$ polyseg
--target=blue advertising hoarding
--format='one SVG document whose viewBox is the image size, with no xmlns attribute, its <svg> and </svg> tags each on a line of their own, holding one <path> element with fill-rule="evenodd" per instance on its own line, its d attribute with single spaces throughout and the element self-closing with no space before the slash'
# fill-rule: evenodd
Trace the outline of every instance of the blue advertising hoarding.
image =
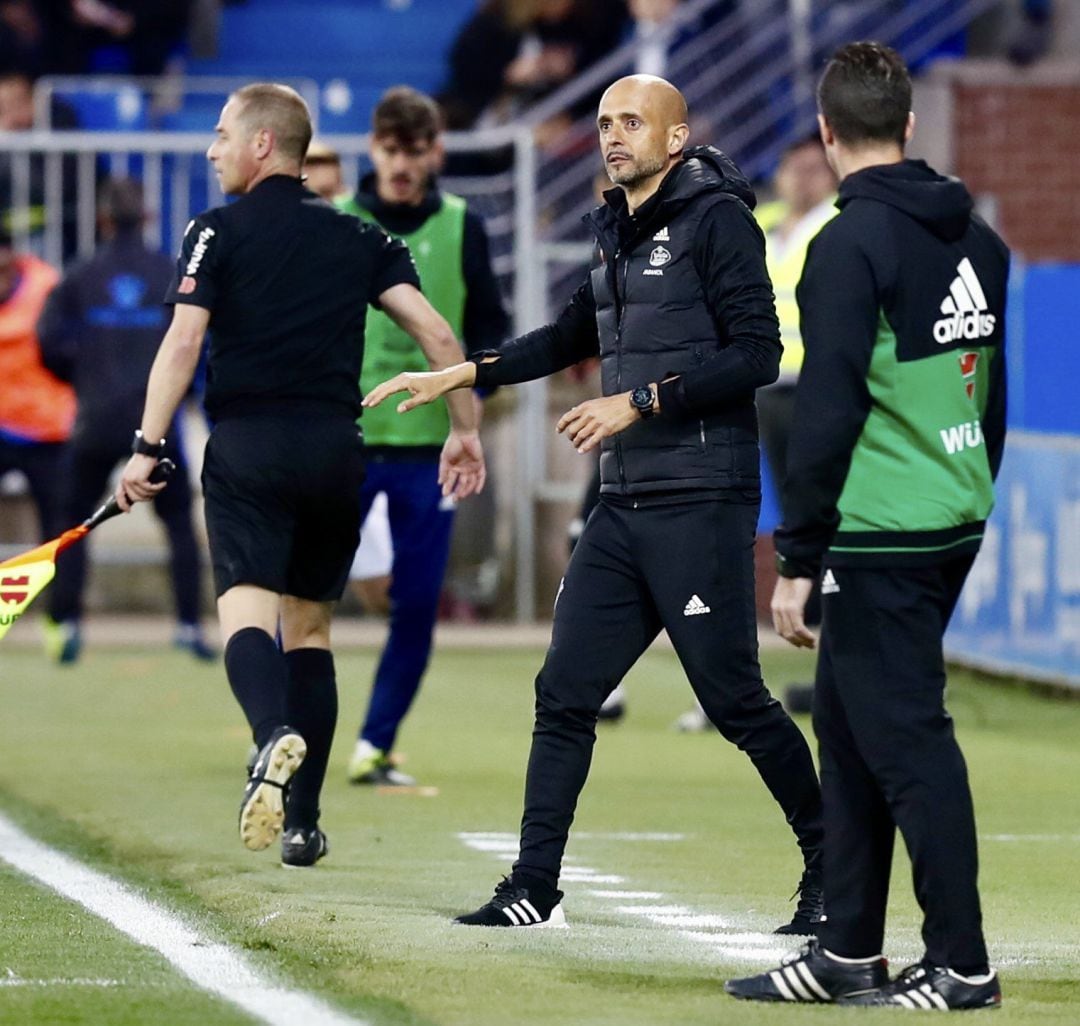
<svg viewBox="0 0 1080 1026">
<path fill-rule="evenodd" d="M 1014 431 L 1008 437 L 1005 456 L 997 484 L 997 504 L 989 522 L 981 551 L 965 586 L 946 637 L 946 655 L 952 660 L 987 670 L 1080 687 L 1080 437 Z"/>
</svg>

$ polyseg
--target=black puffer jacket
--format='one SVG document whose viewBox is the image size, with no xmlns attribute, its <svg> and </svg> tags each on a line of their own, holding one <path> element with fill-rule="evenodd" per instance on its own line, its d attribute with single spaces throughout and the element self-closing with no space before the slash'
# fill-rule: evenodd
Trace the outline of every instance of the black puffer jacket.
<svg viewBox="0 0 1080 1026">
<path fill-rule="evenodd" d="M 781 348 L 772 291 L 764 265 L 764 239 L 749 211 L 755 201 L 748 183 L 724 154 L 711 147 L 696 147 L 668 174 L 657 193 L 631 216 L 620 188 L 605 193 L 606 204 L 586 217 L 598 241 L 598 263 L 557 322 L 499 347 L 499 361 L 478 365 L 477 384 L 513 383 L 542 376 L 590 356 L 601 355 L 603 394 L 612 396 L 651 382 L 660 382 L 661 415 L 640 421 L 603 443 L 601 459 L 602 493 L 619 495 L 758 488 L 759 468 L 754 390 L 777 379 Z"/>
</svg>

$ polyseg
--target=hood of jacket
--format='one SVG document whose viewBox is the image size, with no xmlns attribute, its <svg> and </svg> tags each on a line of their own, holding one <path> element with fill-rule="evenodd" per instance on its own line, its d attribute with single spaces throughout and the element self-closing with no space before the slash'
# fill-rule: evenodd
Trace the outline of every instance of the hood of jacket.
<svg viewBox="0 0 1080 1026">
<path fill-rule="evenodd" d="M 375 173 L 369 172 L 361 180 L 354 196 L 355 202 L 369 212 L 386 230 L 396 235 L 408 235 L 418 230 L 433 214 L 438 212 L 442 204 L 441 194 L 437 182 L 432 178 L 422 200 L 418 205 L 385 202 L 377 193 Z"/>
<path fill-rule="evenodd" d="M 967 229 L 973 209 L 972 197 L 962 182 L 955 178 L 939 174 L 921 160 L 904 160 L 898 163 L 870 167 L 849 175 L 840 185 L 837 205 L 842 208 L 851 200 L 862 198 L 874 200 L 891 206 L 922 224 L 936 236 L 950 242 L 959 239 Z"/>
<path fill-rule="evenodd" d="M 633 220 L 644 229 L 656 219 L 670 220 L 679 209 L 701 194 L 712 192 L 728 193 L 753 209 L 757 201 L 750 183 L 730 158 L 715 146 L 703 145 L 684 150 L 684 158 L 669 171 L 655 194 L 634 213 Z M 615 229 L 619 221 L 626 222 L 631 219 L 623 189 L 616 187 L 604 193 L 605 204 L 593 210 L 584 219 L 600 237 Z"/>
</svg>

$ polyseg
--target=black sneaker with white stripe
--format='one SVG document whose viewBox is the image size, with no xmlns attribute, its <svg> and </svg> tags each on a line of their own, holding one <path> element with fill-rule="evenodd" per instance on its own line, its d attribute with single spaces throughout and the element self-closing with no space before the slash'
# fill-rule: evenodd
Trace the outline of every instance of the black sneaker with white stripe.
<svg viewBox="0 0 1080 1026">
<path fill-rule="evenodd" d="M 904 1007 L 911 1010 L 935 1010 L 944 1011 L 999 1007 L 1002 999 L 997 973 L 992 971 L 984 975 L 965 977 L 948 968 L 934 967 L 921 963 L 906 968 L 890 983 L 872 992 L 844 997 L 839 1003 L 853 1005 Z"/>
<path fill-rule="evenodd" d="M 727 981 L 724 986 L 726 993 L 740 999 L 777 1002 L 824 1003 L 877 991 L 888 984 L 887 961 L 881 956 L 865 959 L 847 959 L 832 955 L 821 948 L 817 940 L 812 940 L 799 951 L 786 957 L 778 969 L 751 977 Z"/>
<path fill-rule="evenodd" d="M 492 900 L 474 912 L 456 917 L 453 922 L 459 925 L 493 927 L 565 927 L 567 923 L 560 903 L 563 896 L 562 892 L 533 877 L 518 873 L 514 873 L 500 882 L 496 887 Z"/>
</svg>

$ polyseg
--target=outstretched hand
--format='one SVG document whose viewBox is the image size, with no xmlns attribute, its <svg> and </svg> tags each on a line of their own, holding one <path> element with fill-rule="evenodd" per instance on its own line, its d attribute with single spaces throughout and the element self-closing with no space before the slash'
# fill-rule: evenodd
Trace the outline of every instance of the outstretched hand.
<svg viewBox="0 0 1080 1026">
<path fill-rule="evenodd" d="M 375 386 L 364 398 L 362 404 L 366 408 L 376 407 L 393 394 L 407 391 L 410 396 L 397 404 L 397 412 L 402 413 L 434 401 L 453 389 L 471 386 L 475 378 L 475 365 L 469 361 L 439 371 L 419 372 L 403 372 L 390 379 Z"/>
<path fill-rule="evenodd" d="M 444 444 L 440 457 L 438 481 L 442 487 L 442 495 L 460 499 L 481 492 L 486 480 L 486 468 L 483 450 L 478 433 L 452 431 Z"/>
</svg>

